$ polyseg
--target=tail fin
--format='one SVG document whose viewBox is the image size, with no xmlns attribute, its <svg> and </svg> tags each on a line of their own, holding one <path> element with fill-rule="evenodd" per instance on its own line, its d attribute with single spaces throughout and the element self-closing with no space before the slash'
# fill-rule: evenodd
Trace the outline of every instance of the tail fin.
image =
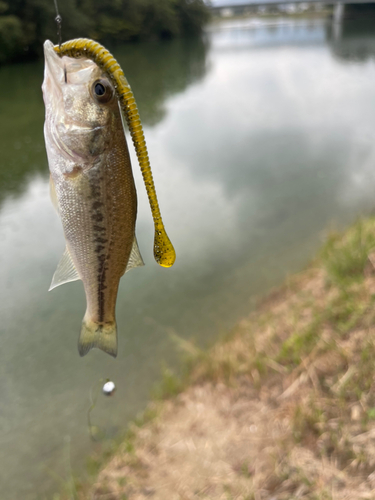
<svg viewBox="0 0 375 500">
<path fill-rule="evenodd" d="M 99 324 L 85 317 L 83 320 L 82 326 L 78 343 L 78 349 L 80 356 L 84 356 L 93 348 L 98 348 L 114 357 L 117 357 L 117 329 L 116 322 L 114 321 L 110 323 Z"/>
</svg>

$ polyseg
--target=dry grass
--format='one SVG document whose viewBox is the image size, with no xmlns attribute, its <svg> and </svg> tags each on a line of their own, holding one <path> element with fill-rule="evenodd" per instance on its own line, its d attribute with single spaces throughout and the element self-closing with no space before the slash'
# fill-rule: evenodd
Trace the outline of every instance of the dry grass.
<svg viewBox="0 0 375 500">
<path fill-rule="evenodd" d="M 207 354 L 184 342 L 191 366 L 187 385 L 177 381 L 168 373 L 164 386 L 174 394 L 185 385 L 185 390 L 168 400 L 154 403 L 149 408 L 156 414 L 147 424 L 131 427 L 131 435 L 99 475 L 93 489 L 82 494 L 81 498 L 97 500 L 188 500 L 192 499 L 283 500 L 301 499 L 342 500 L 375 499 L 375 274 L 371 262 L 375 239 L 375 218 L 358 223 L 342 236 L 332 236 L 314 265 L 268 296 L 250 316 L 241 322 L 228 340 L 216 346 Z"/>
</svg>

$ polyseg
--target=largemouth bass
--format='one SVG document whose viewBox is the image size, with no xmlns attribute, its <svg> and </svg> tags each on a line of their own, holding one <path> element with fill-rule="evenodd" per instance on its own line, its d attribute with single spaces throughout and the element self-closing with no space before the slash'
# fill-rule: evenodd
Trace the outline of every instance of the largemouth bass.
<svg viewBox="0 0 375 500">
<path fill-rule="evenodd" d="M 50 41 L 44 43 L 45 65 L 45 75 L 42 87 L 46 111 L 44 133 L 50 173 L 51 198 L 61 219 L 66 241 L 66 249 L 53 277 L 50 290 L 64 283 L 81 279 L 85 290 L 87 305 L 78 344 L 79 353 L 83 357 L 91 348 L 96 347 L 115 357 L 117 353 L 117 330 L 115 316 L 115 307 L 120 277 L 128 270 L 143 265 L 135 235 L 137 200 L 130 159 L 123 128 L 122 118 L 115 87 L 101 67 L 87 57 L 76 58 L 58 55 L 56 49 Z"/>
</svg>

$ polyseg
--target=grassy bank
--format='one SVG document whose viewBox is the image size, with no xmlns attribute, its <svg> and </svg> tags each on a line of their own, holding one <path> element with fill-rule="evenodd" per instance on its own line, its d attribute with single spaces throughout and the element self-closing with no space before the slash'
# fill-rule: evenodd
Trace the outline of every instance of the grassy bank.
<svg viewBox="0 0 375 500">
<path fill-rule="evenodd" d="M 228 338 L 206 353 L 181 340 L 180 344 L 186 358 L 186 374 L 181 380 L 166 372 L 158 401 L 149 405 L 142 421 L 131 424 L 127 436 L 103 468 L 97 461 L 100 471 L 91 487 L 74 488 L 74 496 L 79 499 L 169 499 L 283 500 L 300 499 L 374 499 L 375 495 L 375 270 L 375 217 L 358 222 L 343 234 L 332 235 L 312 265 L 305 271 L 293 277 L 282 287 L 272 292 L 249 317 L 242 320 Z"/>
</svg>

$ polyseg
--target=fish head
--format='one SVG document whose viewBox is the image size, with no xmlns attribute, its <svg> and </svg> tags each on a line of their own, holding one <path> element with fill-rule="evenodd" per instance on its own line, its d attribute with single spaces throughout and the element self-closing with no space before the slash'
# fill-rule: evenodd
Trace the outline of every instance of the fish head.
<svg viewBox="0 0 375 500">
<path fill-rule="evenodd" d="M 57 154 L 66 159 L 70 165 L 70 169 L 77 167 L 84 170 L 91 168 L 110 149 L 116 120 L 120 119 L 118 104 L 113 85 L 98 66 L 92 61 L 86 58 L 73 58 L 65 56 L 61 57 L 55 52 L 53 43 L 47 40 L 44 44 L 45 66 L 44 80 L 42 87 L 46 111 L 45 130 L 46 147 L 51 146 Z M 66 169 L 66 162 L 58 162 L 57 168 Z"/>
</svg>

